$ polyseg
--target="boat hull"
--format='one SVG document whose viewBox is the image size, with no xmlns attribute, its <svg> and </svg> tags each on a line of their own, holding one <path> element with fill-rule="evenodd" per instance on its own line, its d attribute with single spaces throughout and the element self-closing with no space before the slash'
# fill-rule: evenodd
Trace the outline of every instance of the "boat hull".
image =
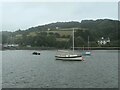
<svg viewBox="0 0 120 90">
<path fill-rule="evenodd" d="M 83 57 L 82 56 L 78 56 L 68 57 L 64 57 L 56 56 L 56 60 L 61 60 L 74 61 L 83 61 Z"/>
<path fill-rule="evenodd" d="M 91 55 L 91 52 L 85 52 L 85 55 Z"/>
<path fill-rule="evenodd" d="M 90 56 L 91 54 L 91 52 L 83 52 L 82 55 L 86 55 Z"/>
</svg>

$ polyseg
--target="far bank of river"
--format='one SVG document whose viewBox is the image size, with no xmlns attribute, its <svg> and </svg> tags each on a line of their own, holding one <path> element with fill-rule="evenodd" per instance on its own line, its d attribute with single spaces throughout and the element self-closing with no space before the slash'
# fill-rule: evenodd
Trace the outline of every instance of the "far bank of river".
<svg viewBox="0 0 120 90">
<path fill-rule="evenodd" d="M 64 49 L 66 48 L 62 48 L 48 47 L 6 47 L 4 48 L 0 48 L 0 50 L 55 50 L 60 49 Z M 82 48 L 84 47 L 76 47 L 73 49 L 78 50 L 89 50 L 87 49 L 92 50 L 120 50 L 120 47 L 88 47 L 90 48 L 86 47 Z M 71 49 L 72 49 L 72 48 L 71 47 Z"/>
</svg>

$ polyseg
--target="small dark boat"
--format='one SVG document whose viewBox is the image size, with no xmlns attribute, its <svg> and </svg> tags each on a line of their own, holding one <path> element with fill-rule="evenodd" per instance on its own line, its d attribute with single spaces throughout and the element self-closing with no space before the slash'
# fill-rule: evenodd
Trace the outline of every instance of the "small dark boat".
<svg viewBox="0 0 120 90">
<path fill-rule="evenodd" d="M 34 52 L 31 54 L 36 55 L 40 55 L 40 53 L 38 52 Z"/>
</svg>

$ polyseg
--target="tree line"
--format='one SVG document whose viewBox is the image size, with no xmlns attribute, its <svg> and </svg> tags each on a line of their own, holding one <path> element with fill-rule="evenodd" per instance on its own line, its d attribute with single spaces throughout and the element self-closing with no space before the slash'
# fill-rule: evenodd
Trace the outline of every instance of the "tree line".
<svg viewBox="0 0 120 90">
<path fill-rule="evenodd" d="M 88 38 L 89 35 L 90 39 L 90 46 L 98 46 L 97 40 L 98 40 L 102 37 L 108 38 L 109 37 L 111 41 L 110 44 L 103 46 L 119 46 L 119 44 L 118 44 L 120 40 L 118 37 L 119 35 L 119 30 L 120 22 L 116 20 L 104 19 L 99 19 L 97 20 L 83 20 L 80 22 L 73 22 L 75 21 L 69 22 L 61 22 L 53 23 L 45 25 L 34 27 L 29 28 L 25 30 L 20 30 L 20 29 L 14 32 L 10 32 L 4 31 L 2 33 L 2 41 L 0 41 L 4 44 L 12 44 L 10 43 L 19 44 L 22 48 L 22 46 L 31 45 L 33 47 L 48 47 L 65 48 L 70 48 L 72 45 L 72 38 L 71 34 L 62 34 L 62 35 L 58 32 L 59 33 L 55 32 L 55 34 L 54 31 L 60 31 L 60 29 L 69 28 L 81 28 L 75 31 L 75 46 L 78 47 L 87 46 Z M 48 30 L 53 32 L 49 32 L 48 34 Z M 56 28 L 57 27 L 59 28 Z"/>
</svg>

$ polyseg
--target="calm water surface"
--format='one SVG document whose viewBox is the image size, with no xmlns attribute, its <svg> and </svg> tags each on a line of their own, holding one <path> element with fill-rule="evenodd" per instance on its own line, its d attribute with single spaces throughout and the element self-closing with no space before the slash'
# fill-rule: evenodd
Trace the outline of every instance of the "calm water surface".
<svg viewBox="0 0 120 90">
<path fill-rule="evenodd" d="M 2 89 L 2 51 L 0 51 L 0 89 Z"/>
<path fill-rule="evenodd" d="M 86 61 L 67 61 L 55 60 L 55 56 L 56 52 L 55 50 L 47 51 L 40 51 L 41 53 L 41 55 L 36 56 L 32 55 L 33 50 L 5 50 L 7 51 L 2 51 L 2 60 L 3 58 L 2 65 L 2 87 L 5 88 L 117 88 L 118 86 L 118 51 L 114 50 L 110 50 L 108 51 L 104 50 L 98 51 L 100 50 L 92 51 L 92 56 L 84 56 L 85 60 Z"/>
</svg>

